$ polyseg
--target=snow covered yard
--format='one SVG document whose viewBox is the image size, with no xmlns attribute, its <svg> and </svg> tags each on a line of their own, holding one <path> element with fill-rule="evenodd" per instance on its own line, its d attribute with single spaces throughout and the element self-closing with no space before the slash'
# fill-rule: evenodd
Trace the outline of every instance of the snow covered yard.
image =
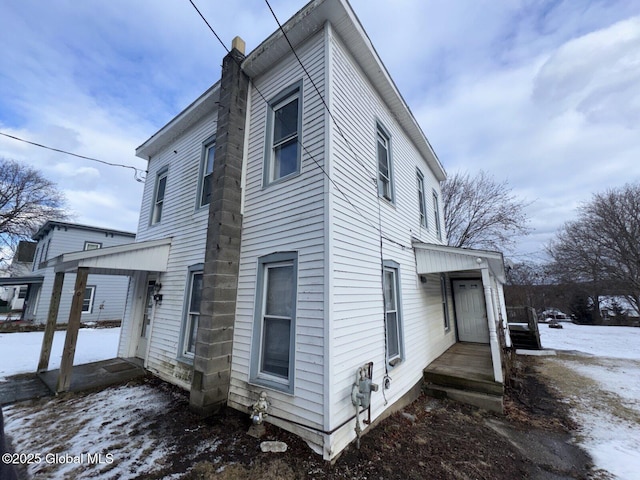
<svg viewBox="0 0 640 480">
<path fill-rule="evenodd" d="M 552 329 L 540 324 L 542 347 L 557 350 L 558 357 L 544 357 L 541 373 L 552 382 L 572 407 L 574 418 L 580 426 L 578 441 L 591 455 L 597 467 L 607 470 L 617 478 L 623 480 L 639 479 L 640 464 L 640 328 L 599 326 L 585 326 L 563 323 L 563 329 Z"/>
<path fill-rule="evenodd" d="M 0 333 L 0 381 L 4 380 L 9 376 L 24 373 L 35 372 L 38 363 L 44 332 L 17 332 L 15 333 Z M 93 362 L 117 357 L 117 348 L 121 328 L 80 328 L 74 359 L 75 365 Z M 59 369 L 64 343 L 65 331 L 55 331 L 49 365 L 49 369 Z"/>
</svg>

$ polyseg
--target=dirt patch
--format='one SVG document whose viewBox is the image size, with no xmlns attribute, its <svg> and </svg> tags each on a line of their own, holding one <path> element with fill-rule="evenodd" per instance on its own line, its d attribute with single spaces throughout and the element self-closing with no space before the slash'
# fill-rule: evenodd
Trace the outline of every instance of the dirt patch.
<svg viewBox="0 0 640 480">
<path fill-rule="evenodd" d="M 187 392 L 149 376 L 135 384 L 153 389 L 162 399 L 162 407 L 153 414 L 143 405 L 131 405 L 137 410 L 135 428 L 125 433 L 132 441 L 141 436 L 153 437 L 147 442 L 151 451 L 136 456 L 141 462 L 132 462 L 126 478 L 155 479 L 166 478 L 192 480 L 216 479 L 229 480 L 250 478 L 282 480 L 293 479 L 447 479 L 538 479 L 589 478 L 589 457 L 580 465 L 568 467 L 536 459 L 527 448 L 509 438 L 537 434 L 531 439 L 557 438 L 566 439 L 574 425 L 567 415 L 568 407 L 536 376 L 534 360 L 516 361 L 515 375 L 506 396 L 507 414 L 505 418 L 452 402 L 422 396 L 417 401 L 385 420 L 362 437 L 360 449 L 351 444 L 333 464 L 324 461 L 296 436 L 267 424 L 265 436 L 259 440 L 246 434 L 250 424 L 248 415 L 228 408 L 205 420 L 190 412 Z M 51 399 L 34 401 L 27 406 L 35 412 L 45 410 L 53 417 L 58 413 L 73 419 L 74 403 L 80 408 L 82 395 L 68 395 Z M 261 453 L 260 442 L 264 440 L 284 441 L 288 446 L 286 453 Z M 83 478 L 108 478 L 115 473 L 105 469 L 93 475 L 85 471 Z M 151 460 L 162 440 L 170 447 L 161 456 Z M 109 444 L 109 450 L 128 451 L 128 445 Z M 65 445 L 68 439 L 61 435 L 58 444 Z M 106 421 L 119 421 L 105 413 Z M 73 425 L 68 425 L 68 434 L 73 436 Z M 62 431 L 61 424 L 56 422 L 55 431 Z M 40 429 L 43 425 L 34 425 L 28 428 Z M 20 415 L 30 415 L 25 409 Z M 130 421 L 122 430 L 132 426 Z M 98 424 L 97 429 L 109 427 Z M 504 427 L 511 432 L 504 435 Z"/>
</svg>

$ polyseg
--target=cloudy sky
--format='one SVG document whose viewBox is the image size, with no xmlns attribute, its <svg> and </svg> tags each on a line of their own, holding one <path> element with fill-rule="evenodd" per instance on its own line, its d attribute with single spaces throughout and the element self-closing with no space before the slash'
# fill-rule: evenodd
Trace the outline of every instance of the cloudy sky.
<svg viewBox="0 0 640 480">
<path fill-rule="evenodd" d="M 534 233 L 521 241 L 512 257 L 516 260 L 542 260 L 544 245 L 563 222 L 573 218 L 576 207 L 596 192 L 640 179 L 640 1 L 455 0 L 352 0 L 352 5 L 382 59 L 449 173 L 484 170 L 500 181 L 507 179 L 515 194 L 531 203 L 528 212 Z M 147 163 L 133 155 L 136 148 L 218 79 L 223 49 L 187 0 L 11 0 L 0 2 L 0 132 L 91 157 L 144 169 Z M 110 167 L 31 146 L 0 136 L 0 156 L 16 159 L 38 168 L 64 191 L 76 222 L 135 231 L 143 186 L 129 169 Z M 263 0 L 228 1 L 194 0 L 227 46 L 236 34 L 244 38 L 249 52 L 278 27 Z M 282 22 L 304 5 L 304 0 L 270 0 Z"/>
</svg>

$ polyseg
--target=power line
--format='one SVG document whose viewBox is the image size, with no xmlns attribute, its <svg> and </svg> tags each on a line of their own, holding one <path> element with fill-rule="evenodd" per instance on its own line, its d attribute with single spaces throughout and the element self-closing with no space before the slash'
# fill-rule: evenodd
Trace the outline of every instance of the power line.
<svg viewBox="0 0 640 480">
<path fill-rule="evenodd" d="M 312 153 L 307 148 L 298 137 L 297 142 L 308 156 L 322 172 L 335 188 L 349 204 L 360 217 L 373 229 L 382 235 L 381 231 L 365 217 L 358 207 L 356 207 L 346 194 L 341 189 L 335 181 L 331 178 Z M 224 45 L 224 43 L 207 20 L 193 2 L 192 0 L 189 1 L 219 42 L 222 44 L 227 53 L 230 53 L 229 49 Z M 271 108 L 266 97 L 255 84 L 250 76 L 247 76 L 250 83 L 265 103 Z M 405 248 L 410 248 L 396 241 L 383 236 L 385 240 L 395 243 Z M 316 85 L 316 90 L 322 101 L 327 109 L 328 111 L 328 107 L 318 89 Z M 242 69 L 242 64 L 233 56 L 231 57 L 238 66 Z M 350 149 L 354 152 L 349 143 L 343 135 Z M 305 71 L 306 72 L 305 66 L 300 63 Z M 307 76 L 313 81 L 307 71 Z M 362 165 L 358 158 L 355 159 Z M 340 132 L 339 125 L 336 124 Z"/>
<path fill-rule="evenodd" d="M 367 165 L 360 159 L 352 147 L 349 141 L 346 137 L 336 118 L 334 116 L 315 82 L 305 66 L 302 62 L 283 27 L 276 15 L 268 0 L 264 0 L 268 7 L 279 28 L 288 44 L 297 61 L 302 68 L 314 88 L 324 107 L 328 113 L 331 119 L 338 129 L 338 132 L 345 141 L 356 161 L 370 174 L 370 172 Z M 370 175 L 375 178 L 375 173 Z"/>
<path fill-rule="evenodd" d="M 45 149 L 72 156 L 79 158 L 96 162 L 110 166 L 125 168 L 133 170 L 135 180 L 139 182 L 144 182 L 144 177 L 147 172 L 132 166 L 128 165 L 113 163 L 98 159 L 70 152 L 31 141 L 12 135 L 6 133 L 0 132 L 0 135 L 25 143 Z"/>
<path fill-rule="evenodd" d="M 227 47 L 203 15 L 193 1 L 194 0 L 189 0 L 189 1 L 193 7 L 212 32 L 227 53 L 231 53 Z"/>
</svg>

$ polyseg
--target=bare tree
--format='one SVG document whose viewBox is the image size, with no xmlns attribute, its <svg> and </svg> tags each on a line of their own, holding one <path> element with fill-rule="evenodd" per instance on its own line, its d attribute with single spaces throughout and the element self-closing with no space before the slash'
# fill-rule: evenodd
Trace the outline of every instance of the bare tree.
<svg viewBox="0 0 640 480">
<path fill-rule="evenodd" d="M 448 178 L 442 184 L 445 224 L 449 245 L 458 247 L 479 248 L 494 250 L 510 250 L 515 243 L 515 237 L 529 234 L 530 230 L 527 226 L 528 219 L 524 210 L 528 204 L 514 196 L 506 181 L 498 182 L 491 176 L 481 170 L 474 178 L 467 174 L 458 173 Z"/>
<path fill-rule="evenodd" d="M 554 261 L 555 269 L 575 278 L 576 281 L 591 282 L 598 289 L 613 295 L 624 295 L 636 312 L 640 312 L 640 183 L 635 183 L 594 195 L 590 202 L 579 208 L 577 220 L 567 223 L 550 244 L 547 249 Z M 598 295 L 594 292 L 592 299 L 597 302 Z"/>
<path fill-rule="evenodd" d="M 0 264 L 7 260 L 19 240 L 30 238 L 41 224 L 50 219 L 63 219 L 67 217 L 65 210 L 65 199 L 54 183 L 44 178 L 40 172 L 11 159 L 0 158 Z"/>
</svg>

